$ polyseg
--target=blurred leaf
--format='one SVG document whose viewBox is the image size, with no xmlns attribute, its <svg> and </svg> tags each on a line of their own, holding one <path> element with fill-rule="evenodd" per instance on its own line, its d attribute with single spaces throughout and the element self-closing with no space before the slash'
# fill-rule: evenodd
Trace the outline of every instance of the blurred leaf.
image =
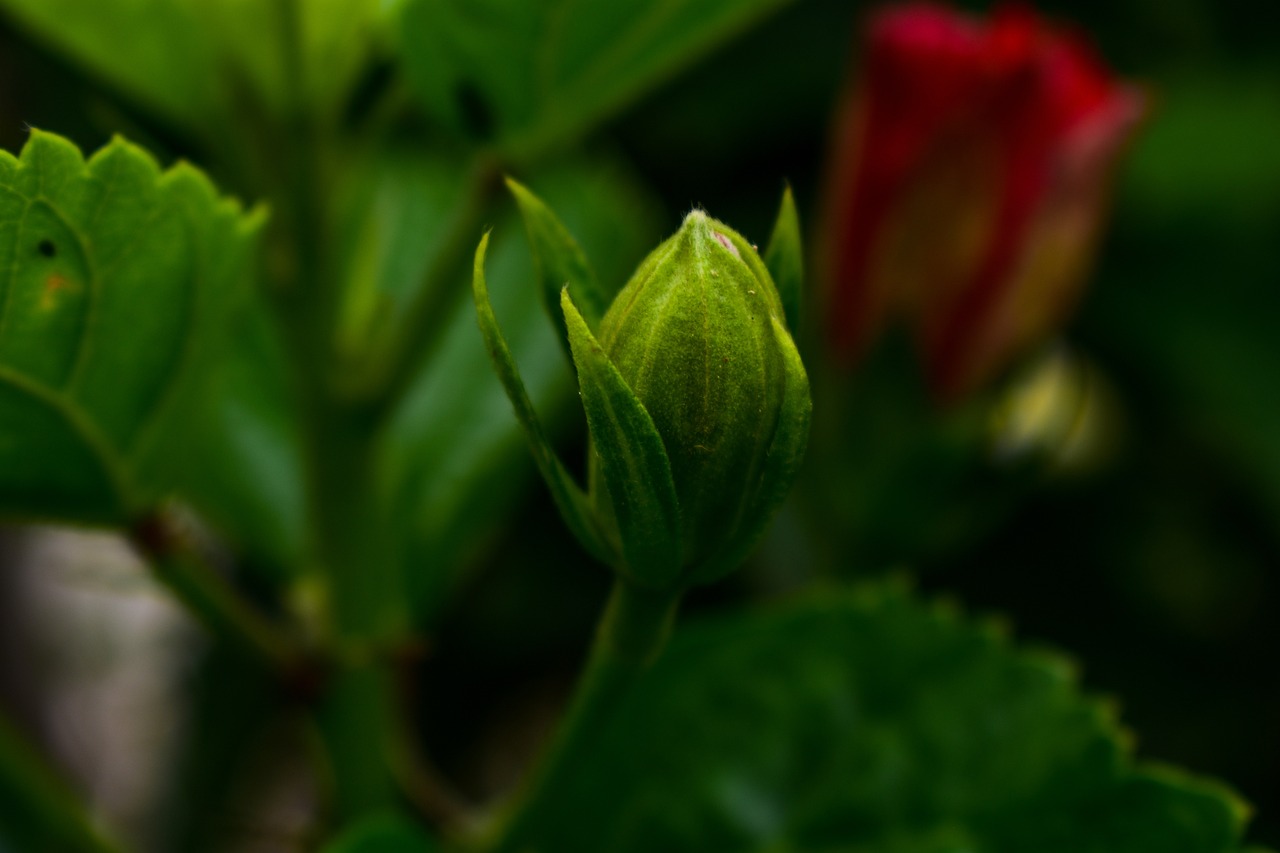
<svg viewBox="0 0 1280 853">
<path fill-rule="evenodd" d="M 269 798 L 246 796 L 246 790 L 256 791 L 256 786 L 271 787 L 261 778 L 263 766 L 271 766 L 270 746 L 281 742 L 281 692 L 274 673 L 263 668 L 256 659 L 245 657 L 239 648 L 223 643 L 214 644 L 186 670 L 179 689 L 187 704 L 182 725 L 186 734 L 164 777 L 154 812 L 163 816 L 163 843 L 156 847 L 186 853 L 212 853 L 233 846 L 237 828 L 227 815 L 243 810 L 245 800 Z"/>
<path fill-rule="evenodd" d="M 345 832 L 336 840 L 323 848 L 323 853 L 431 853 L 439 848 L 423 831 L 418 825 L 404 818 L 390 815 L 366 818 Z"/>
<path fill-rule="evenodd" d="M 372 345 L 376 354 L 391 344 L 386 330 L 418 300 L 427 297 L 449 305 L 448 289 L 453 283 L 437 269 L 449 253 L 452 242 L 464 238 L 468 255 L 478 235 L 458 233 L 465 223 L 475 165 L 456 152 L 416 146 L 412 148 L 377 147 L 351 171 L 334 207 L 340 226 L 346 301 L 342 315 L 340 347 L 350 356 L 358 356 Z M 444 293 L 422 293 L 432 287 Z"/>
<path fill-rule="evenodd" d="M 90 523 L 122 523 L 157 499 L 173 484 L 178 445 L 230 312 L 242 290 L 260 216 L 245 216 L 237 203 L 218 198 L 212 185 L 196 169 L 182 164 L 164 174 L 144 151 L 118 139 L 86 163 L 75 146 L 51 134 L 35 132 L 19 159 L 0 153 L 0 265 L 10 271 L 3 285 L 0 318 L 0 514 Z"/>
<path fill-rule="evenodd" d="M 258 0 L 0 0 L 0 9 L 35 37 L 146 107 L 184 127 L 225 133 L 234 98 L 247 86 L 268 107 L 279 110 L 290 106 L 291 86 L 283 48 L 284 10 L 295 5 L 303 18 L 299 40 L 303 61 L 302 78 L 307 105 L 321 112 L 334 110 L 347 94 L 370 49 L 382 0 L 290 0 L 281 3 Z"/>
<path fill-rule="evenodd" d="M 574 138 L 784 5 L 789 0 L 667 0 L 663 2 L 566 0 L 533 3 L 522 0 L 408 0 L 400 20 L 404 64 L 431 114 L 453 129 L 475 137 L 497 140 L 501 148 L 518 157 L 528 157 Z"/>
<path fill-rule="evenodd" d="M 1276 517 L 1280 516 L 1280 399 L 1275 392 L 1275 378 L 1280 372 L 1280 340 L 1275 336 L 1274 319 L 1280 311 L 1280 258 L 1274 247 L 1280 220 L 1280 160 L 1273 155 L 1280 143 L 1280 87 L 1271 81 L 1211 77 L 1170 83 L 1162 89 L 1150 129 L 1136 150 L 1120 199 L 1117 231 L 1088 303 L 1083 326 L 1092 346 L 1122 373 L 1131 397 L 1157 396 L 1163 415 L 1198 433 L 1249 480 Z"/>
<path fill-rule="evenodd" d="M 213 369 L 212 379 L 189 416 L 192 438 L 177 490 L 242 554 L 265 559 L 275 568 L 301 565 L 306 514 L 302 432 L 296 416 L 282 343 L 264 305 L 249 303 L 231 319 L 235 343 Z"/>
<path fill-rule="evenodd" d="M 1153 115 L 1137 142 L 1123 179 L 1124 197 L 1132 212 L 1154 225 L 1189 216 L 1212 217 L 1217 229 L 1262 226 L 1272 229 L 1280 215 L 1280 159 L 1274 155 L 1280 142 L 1280 84 L 1275 83 L 1280 71 L 1269 76 L 1184 76 L 1155 87 Z"/>
<path fill-rule="evenodd" d="M 883 571 L 905 562 L 917 567 L 947 561 L 1000 522 L 1036 479 L 1038 465 L 994 466 L 988 450 L 990 417 L 996 392 L 979 394 L 942 413 L 930 395 L 912 344 L 904 332 L 887 335 L 853 374 L 813 361 L 814 420 L 809 449 L 798 487 L 806 511 L 821 527 L 823 553 L 818 555 L 828 571 L 847 577 Z"/>
<path fill-rule="evenodd" d="M 13 728 L 7 719 L 0 717 L 0 850 L 8 840 L 25 853 L 110 853 L 118 849 L 96 831 L 82 805 L 66 783 L 48 767 L 20 732 Z"/>
<path fill-rule="evenodd" d="M 1106 705 L 1080 697 L 1071 665 L 1050 654 L 1019 651 L 991 624 L 967 622 L 945 605 L 924 606 L 898 587 L 875 587 L 853 592 L 831 592 L 772 610 L 710 622 L 679 632 L 662 660 L 643 678 L 610 729 L 611 733 L 573 785 L 558 792 L 541 850 L 680 851 L 857 851 L 861 853 L 1024 853 L 1221 853 L 1238 850 L 1246 808 L 1224 788 L 1165 770 L 1134 764 Z"/>
<path fill-rule="evenodd" d="M 533 467 L 510 404 L 492 368 L 476 323 L 475 309 L 464 285 L 470 270 L 460 271 L 455 300 L 448 303 L 448 320 L 428 361 L 390 429 L 386 471 L 391 472 L 410 541 L 410 566 L 418 604 L 432 611 L 459 576 L 460 568 L 486 546 L 532 480 Z M 530 176 L 529 185 L 557 214 L 595 267 L 601 285 L 611 298 L 659 236 L 652 199 L 623 171 L 597 161 L 551 170 Z M 572 375 L 544 310 L 527 243 L 512 205 L 504 203 L 503 215 L 496 218 L 486 265 L 493 306 L 529 393 L 549 434 L 555 435 L 570 420 L 580 423 Z"/>
</svg>

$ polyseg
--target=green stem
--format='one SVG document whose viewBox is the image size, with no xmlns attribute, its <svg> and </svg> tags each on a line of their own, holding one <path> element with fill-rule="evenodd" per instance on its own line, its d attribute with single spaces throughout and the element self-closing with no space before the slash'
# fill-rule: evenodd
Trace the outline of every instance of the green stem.
<svg viewBox="0 0 1280 853">
<path fill-rule="evenodd" d="M 396 808 L 399 803 L 398 786 L 393 774 L 392 762 L 400 747 L 395 735 L 398 722 L 394 699 L 394 672 L 380 660 L 346 667 L 334 676 L 319 708 L 317 718 L 332 774 L 334 815 L 337 825 L 342 826 L 369 814 Z"/>
<path fill-rule="evenodd" d="M 0 833 L 6 841 L 22 845 L 23 850 L 56 850 L 65 853 L 119 853 L 119 848 L 96 831 L 83 806 L 65 781 L 6 719 L 0 717 Z"/>
<path fill-rule="evenodd" d="M 336 352 L 345 280 L 337 269 L 329 233 L 332 204 L 326 155 L 335 130 L 330 121 L 316 114 L 308 85 L 303 26 L 305 0 L 276 0 L 281 56 L 291 107 L 283 118 L 282 135 L 289 144 L 278 166 L 287 208 L 286 222 L 296 262 L 290 271 L 288 292 L 282 295 L 283 319 L 291 333 L 299 395 L 307 426 L 311 567 L 326 584 L 331 608 L 330 640 L 337 653 L 336 665 L 315 713 L 333 776 L 336 818 L 342 823 L 395 805 L 398 799 L 389 761 L 397 726 L 393 669 L 386 657 L 369 652 L 403 635 L 407 620 L 387 508 L 375 480 L 380 419 L 367 407 L 344 400 L 339 383 L 339 365 Z"/>
<path fill-rule="evenodd" d="M 291 636 L 244 600 L 223 576 L 201 559 L 197 551 L 182 533 L 179 525 L 161 509 L 146 516 L 133 526 L 131 538 L 134 545 L 147 561 L 154 578 L 167 588 L 211 633 L 244 650 L 284 675 L 299 674 L 305 663 L 303 651 Z"/>
<path fill-rule="evenodd" d="M 331 608 L 331 641 L 343 653 L 317 717 L 328 752 L 335 784 L 336 815 L 343 824 L 369 812 L 395 807 L 399 799 L 391 761 L 400 745 L 396 742 L 400 721 L 396 705 L 396 682 L 392 659 L 376 651 L 390 649 L 407 635 L 408 615 L 394 537 L 388 527 L 390 515 L 376 478 L 376 424 L 360 411 L 333 404 L 321 405 L 312 418 L 312 468 L 314 552 L 327 583 Z"/>
<path fill-rule="evenodd" d="M 618 707 L 623 704 L 635 681 L 659 655 L 669 636 L 681 593 L 644 590 L 619 577 L 600 622 L 589 658 L 567 713 L 555 737 L 491 849 L 491 853 L 534 852 L 545 828 L 555 822 L 554 797 L 570 782 L 597 749 Z"/>
</svg>

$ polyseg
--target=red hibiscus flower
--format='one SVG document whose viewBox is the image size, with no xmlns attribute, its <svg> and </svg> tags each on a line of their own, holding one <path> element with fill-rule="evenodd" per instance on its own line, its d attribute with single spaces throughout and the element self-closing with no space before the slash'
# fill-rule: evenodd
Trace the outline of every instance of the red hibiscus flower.
<svg viewBox="0 0 1280 853">
<path fill-rule="evenodd" d="M 919 346 L 931 384 L 941 399 L 953 399 L 987 382 L 1020 353 L 1063 323 L 1083 283 L 1105 210 L 1114 164 L 1145 108 L 1141 92 L 1112 78 L 1085 42 L 1076 35 L 1050 28 L 1026 8 L 1003 7 L 985 24 L 938 5 L 920 3 L 886 9 L 871 19 L 860 76 L 839 120 L 831 168 L 825 256 L 829 339 L 836 360 L 847 365 L 855 361 L 890 321 L 905 322 Z"/>
</svg>

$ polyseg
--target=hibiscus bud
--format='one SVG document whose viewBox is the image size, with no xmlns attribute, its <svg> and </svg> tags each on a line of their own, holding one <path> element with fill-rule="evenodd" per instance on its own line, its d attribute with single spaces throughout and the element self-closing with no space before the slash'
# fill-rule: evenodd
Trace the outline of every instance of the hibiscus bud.
<svg viewBox="0 0 1280 853">
<path fill-rule="evenodd" d="M 984 384 L 1064 322 L 1084 281 L 1106 206 L 1113 168 L 1145 107 L 1141 93 L 1112 79 L 1086 44 L 1073 35 L 1051 29 L 1023 8 L 1004 8 L 985 24 L 932 4 L 918 3 L 884 10 L 872 19 L 857 89 L 840 116 L 832 160 L 824 259 L 829 342 L 836 360 L 848 366 L 858 359 L 891 321 L 908 326 L 937 396 L 952 400 Z"/>
<path fill-rule="evenodd" d="M 810 408 L 807 379 L 787 328 L 782 303 L 770 274 L 753 246 L 730 228 L 695 210 L 676 234 L 656 249 L 642 264 L 602 318 L 597 343 L 572 316 L 572 303 L 565 299 L 569 333 L 592 438 L 589 494 L 603 528 L 622 545 L 622 570 L 643 585 L 658 587 L 711 580 L 736 566 L 763 528 L 793 480 L 807 438 Z M 645 457 L 612 421 L 632 403 L 613 400 L 611 413 L 599 401 L 610 396 L 633 399 L 632 415 L 649 420 L 662 452 Z M 637 502 L 670 502 L 658 518 L 665 531 L 632 527 Z M 650 494 L 638 494 L 633 487 L 636 481 L 656 483 Z M 598 362 L 605 358 L 613 370 L 602 381 Z"/>
<path fill-rule="evenodd" d="M 476 251 L 473 286 L 478 321 L 495 368 L 523 428 L 537 466 L 563 519 L 586 550 L 635 584 L 652 590 L 675 591 L 723 576 L 745 558 L 792 485 L 807 445 L 811 410 L 808 380 L 785 319 L 796 312 L 802 271 L 798 221 L 788 192 L 767 254 L 785 281 L 781 295 L 765 262 L 742 236 L 698 210 L 689 214 L 680 230 L 648 256 L 610 304 L 582 252 L 549 208 L 520 185 L 510 182 L 529 230 L 544 290 L 554 281 L 590 435 L 589 484 L 585 491 L 576 483 L 543 432 L 490 304 L 484 270 L 487 234 Z M 602 316 L 590 309 L 609 304 Z"/>
</svg>

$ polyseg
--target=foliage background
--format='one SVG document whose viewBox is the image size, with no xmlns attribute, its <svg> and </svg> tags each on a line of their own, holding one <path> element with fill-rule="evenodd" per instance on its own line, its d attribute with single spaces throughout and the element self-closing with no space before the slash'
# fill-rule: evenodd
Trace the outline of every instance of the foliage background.
<svg viewBox="0 0 1280 853">
<path fill-rule="evenodd" d="M 1107 464 L 1087 474 L 1054 480 L 964 547 L 922 553 L 915 562 L 923 588 L 948 592 L 972 608 L 1008 614 L 1020 635 L 1067 650 L 1081 662 L 1086 687 L 1122 698 L 1125 722 L 1139 733 L 1139 752 L 1229 780 L 1257 808 L 1256 841 L 1280 845 L 1280 561 L 1280 255 L 1280 7 L 1243 0 L 1096 0 L 1041 4 L 1044 11 L 1087 30 L 1117 73 L 1150 86 L 1156 107 L 1121 176 L 1113 220 L 1088 296 L 1066 337 L 1110 389 L 1117 445 Z M 807 228 L 815 224 L 831 110 L 846 81 L 861 6 L 830 0 L 807 0 L 789 7 L 625 110 L 591 138 L 582 156 L 618 162 L 653 194 L 635 216 L 653 216 L 652 234 L 669 233 L 689 206 L 701 205 L 750 236 L 766 234 L 783 175 L 794 184 Z M 604 574 L 578 560 L 541 494 L 531 490 L 522 509 L 484 550 L 437 642 L 445 652 L 422 663 L 422 691 L 469 696 L 470 703 L 432 707 L 423 721 L 429 747 L 470 794 L 487 793 L 517 771 L 476 750 L 496 729 L 527 738 L 512 722 L 547 708 L 569 675 L 605 588 Z M 0 24 L 0 145 L 15 151 L 25 140 L 24 123 L 57 130 L 90 151 L 122 131 L 162 154 L 202 162 L 204 153 L 108 88 Z M 702 594 L 692 606 L 710 609 L 771 582 L 757 576 Z M 0 649 L 22 648 L 16 620 L 0 621 Z M 23 660 L 10 660 L 6 690 L 22 693 Z M 214 171 L 222 186 L 237 191 L 236 177 Z M 509 709 L 504 719 L 476 713 L 495 706 Z M 880 564 L 857 567 L 864 576 L 891 568 Z"/>
</svg>

